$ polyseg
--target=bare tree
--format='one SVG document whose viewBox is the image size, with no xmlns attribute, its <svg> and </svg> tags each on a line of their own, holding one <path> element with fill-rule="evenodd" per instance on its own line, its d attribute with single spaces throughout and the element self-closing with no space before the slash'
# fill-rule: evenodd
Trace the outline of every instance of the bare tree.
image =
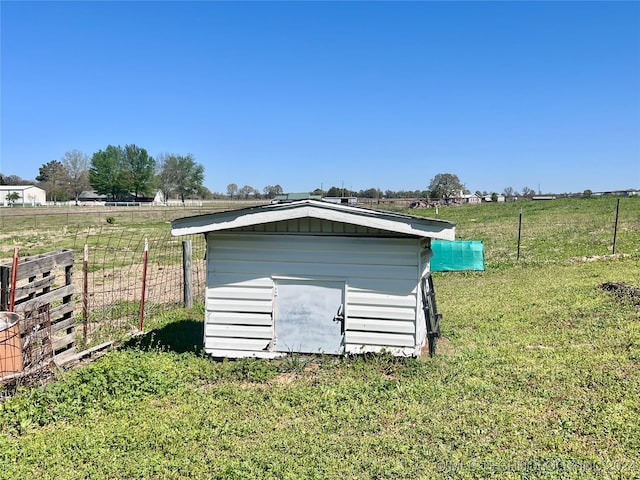
<svg viewBox="0 0 640 480">
<path fill-rule="evenodd" d="M 244 197 L 245 200 L 248 199 L 249 195 L 254 193 L 256 189 L 248 185 L 246 185 L 239 189 L 239 195 Z"/>
<path fill-rule="evenodd" d="M 273 186 L 269 185 L 264 187 L 263 192 L 266 197 L 270 199 L 276 198 L 274 197 L 283 193 L 283 188 L 279 185 L 277 185 Z"/>
<path fill-rule="evenodd" d="M 522 191 L 522 195 L 525 197 L 529 197 L 534 196 L 536 192 L 532 189 L 528 187 L 523 187 Z"/>
<path fill-rule="evenodd" d="M 0 185 L 30 185 L 35 183 L 32 181 L 26 180 L 16 175 L 4 175 L 0 173 Z"/>
<path fill-rule="evenodd" d="M 62 159 L 62 163 L 66 170 L 69 182 L 70 190 L 75 200 L 76 206 L 78 203 L 78 199 L 81 193 L 90 187 L 89 180 L 89 157 L 83 153 L 77 150 L 72 150 L 65 153 Z"/>
<path fill-rule="evenodd" d="M 504 194 L 505 198 L 509 199 L 514 196 L 514 189 L 511 187 L 506 187 L 503 191 L 503 196 Z"/>
<path fill-rule="evenodd" d="M 229 195 L 230 199 L 234 199 L 233 198 L 234 195 L 238 195 L 238 188 L 237 184 L 233 183 L 231 183 L 227 185 L 227 195 Z"/>
</svg>

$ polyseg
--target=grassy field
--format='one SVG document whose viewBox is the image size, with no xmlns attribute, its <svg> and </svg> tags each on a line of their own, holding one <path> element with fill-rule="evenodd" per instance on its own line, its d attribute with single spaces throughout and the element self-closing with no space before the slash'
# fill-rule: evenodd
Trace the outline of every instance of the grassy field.
<svg viewBox="0 0 640 480">
<path fill-rule="evenodd" d="M 29 256 L 63 248 L 82 250 L 84 242 L 92 246 L 102 239 L 113 235 L 129 237 L 129 243 L 136 244 L 142 242 L 145 236 L 168 235 L 170 228 L 170 221 L 176 218 L 247 206 L 250 202 L 239 202 L 218 201 L 208 203 L 200 207 L 171 207 L 157 206 L 129 207 L 77 206 L 24 208 L 0 208 L 0 263 L 6 262 L 12 256 L 14 246 L 20 247 L 20 256 Z"/>
<path fill-rule="evenodd" d="M 611 257 L 616 200 L 612 198 L 442 208 L 438 217 L 458 222 L 457 237 L 485 241 L 487 270 L 479 273 L 434 273 L 443 333 L 435 358 L 395 359 L 383 355 L 343 359 L 296 357 L 277 362 L 247 360 L 214 362 L 201 353 L 201 309 L 169 311 L 152 319 L 154 331 L 87 366 L 60 374 L 60 380 L 44 388 L 25 391 L 0 406 L 0 478 L 355 478 L 631 479 L 640 477 L 640 313 L 637 299 L 619 298 L 599 288 L 604 282 L 620 282 L 640 288 L 640 198 L 621 199 L 616 256 Z M 520 260 L 516 262 L 518 222 L 521 207 L 523 228 Z"/>
</svg>

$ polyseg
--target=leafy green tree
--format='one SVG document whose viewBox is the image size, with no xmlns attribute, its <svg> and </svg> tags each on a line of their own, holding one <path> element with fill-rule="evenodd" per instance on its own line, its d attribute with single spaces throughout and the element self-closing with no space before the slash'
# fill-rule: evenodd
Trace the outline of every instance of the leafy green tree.
<svg viewBox="0 0 640 480">
<path fill-rule="evenodd" d="M 156 166 L 155 160 L 149 155 L 145 149 L 132 144 L 133 145 L 126 145 L 124 149 L 124 166 L 128 189 L 132 192 L 137 200 L 139 196 L 149 196 L 153 191 L 155 186 L 154 174 Z"/>
<path fill-rule="evenodd" d="M 326 197 L 341 197 L 343 189 L 333 186 L 328 189 Z"/>
<path fill-rule="evenodd" d="M 211 200 L 216 198 L 216 195 L 212 192 L 206 187 L 204 186 L 200 186 L 197 194 L 199 198 L 207 200 Z"/>
<path fill-rule="evenodd" d="M 97 151 L 92 157 L 89 172 L 89 183 L 99 194 L 109 195 L 113 200 L 121 200 L 133 194 L 136 199 L 140 196 L 150 195 L 155 187 L 155 181 L 154 174 L 156 163 L 145 149 L 132 144 L 124 147 L 110 145 L 104 150 Z"/>
<path fill-rule="evenodd" d="M 128 172 L 125 166 L 125 159 L 124 150 L 119 146 L 108 145 L 104 150 L 100 150 L 92 155 L 89 173 L 89 180 L 92 187 L 98 194 L 107 195 L 114 201 L 124 199 L 129 193 Z"/>
<path fill-rule="evenodd" d="M 177 195 L 184 203 L 185 197 L 192 195 L 197 195 L 203 186 L 204 176 L 204 167 L 200 164 L 196 162 L 194 156 L 190 154 L 183 156 L 171 154 L 164 154 L 160 163 L 159 184 L 167 199 L 172 195 Z"/>
<path fill-rule="evenodd" d="M 448 198 L 457 195 L 466 189 L 461 182 L 457 175 L 449 173 L 439 173 L 431 180 L 428 188 L 430 192 L 430 197 L 436 199 Z"/>
<path fill-rule="evenodd" d="M 403 198 L 407 199 L 412 198 L 418 198 L 422 195 L 422 191 L 419 190 L 411 191 L 400 190 L 400 191 L 395 192 L 395 198 Z"/>
<path fill-rule="evenodd" d="M 65 153 L 62 159 L 62 163 L 67 173 L 67 177 L 69 182 L 69 189 L 75 200 L 76 204 L 81 193 L 89 188 L 89 159 L 87 155 L 77 150 L 72 150 Z"/>
<path fill-rule="evenodd" d="M 15 202 L 21 198 L 20 194 L 17 192 L 11 192 L 6 197 L 10 205 L 12 206 L 16 203 Z"/>
<path fill-rule="evenodd" d="M 365 190 L 361 190 L 358 194 L 359 197 L 372 199 L 376 199 L 382 197 L 382 193 L 379 189 L 375 188 L 370 188 Z"/>
<path fill-rule="evenodd" d="M 62 163 L 57 160 L 53 160 L 42 165 L 39 169 L 39 174 L 36 178 L 36 181 L 41 182 L 48 182 L 53 180 L 58 179 L 63 177 L 65 172 Z"/>
<path fill-rule="evenodd" d="M 67 201 L 69 194 L 69 176 L 67 171 L 63 164 L 57 160 L 53 160 L 42 165 L 39 169 L 39 174 L 36 178 L 41 188 L 43 188 L 47 193 L 48 200 L 54 200 Z"/>
</svg>

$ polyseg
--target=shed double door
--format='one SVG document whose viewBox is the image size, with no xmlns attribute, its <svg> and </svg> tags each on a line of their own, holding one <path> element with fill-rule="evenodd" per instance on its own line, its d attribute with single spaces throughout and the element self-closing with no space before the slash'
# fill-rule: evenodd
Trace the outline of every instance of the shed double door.
<svg viewBox="0 0 640 480">
<path fill-rule="evenodd" d="M 277 280 L 275 286 L 275 350 L 281 352 L 319 353 L 338 354 L 343 353 L 344 297 L 345 283 L 338 281 Z"/>
</svg>

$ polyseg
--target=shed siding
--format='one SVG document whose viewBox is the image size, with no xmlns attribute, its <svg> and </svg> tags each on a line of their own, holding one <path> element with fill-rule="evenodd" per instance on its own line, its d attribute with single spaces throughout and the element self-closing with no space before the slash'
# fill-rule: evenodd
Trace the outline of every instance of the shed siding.
<svg viewBox="0 0 640 480">
<path fill-rule="evenodd" d="M 229 355 L 230 350 L 236 356 L 268 356 L 273 338 L 274 277 L 327 280 L 344 280 L 346 284 L 345 304 L 345 353 L 375 351 L 390 347 L 399 354 L 414 354 L 422 340 L 416 341 L 416 325 L 419 269 L 416 264 L 421 240 L 414 238 L 393 238 L 310 235 L 299 235 L 305 232 L 325 232 L 328 228 L 325 222 L 301 219 L 273 225 L 281 233 L 277 235 L 270 234 L 267 225 L 264 233 L 208 233 L 205 349 L 215 355 Z M 346 225 L 355 232 L 361 228 Z M 288 235 L 279 229 L 286 228 Z"/>
</svg>

